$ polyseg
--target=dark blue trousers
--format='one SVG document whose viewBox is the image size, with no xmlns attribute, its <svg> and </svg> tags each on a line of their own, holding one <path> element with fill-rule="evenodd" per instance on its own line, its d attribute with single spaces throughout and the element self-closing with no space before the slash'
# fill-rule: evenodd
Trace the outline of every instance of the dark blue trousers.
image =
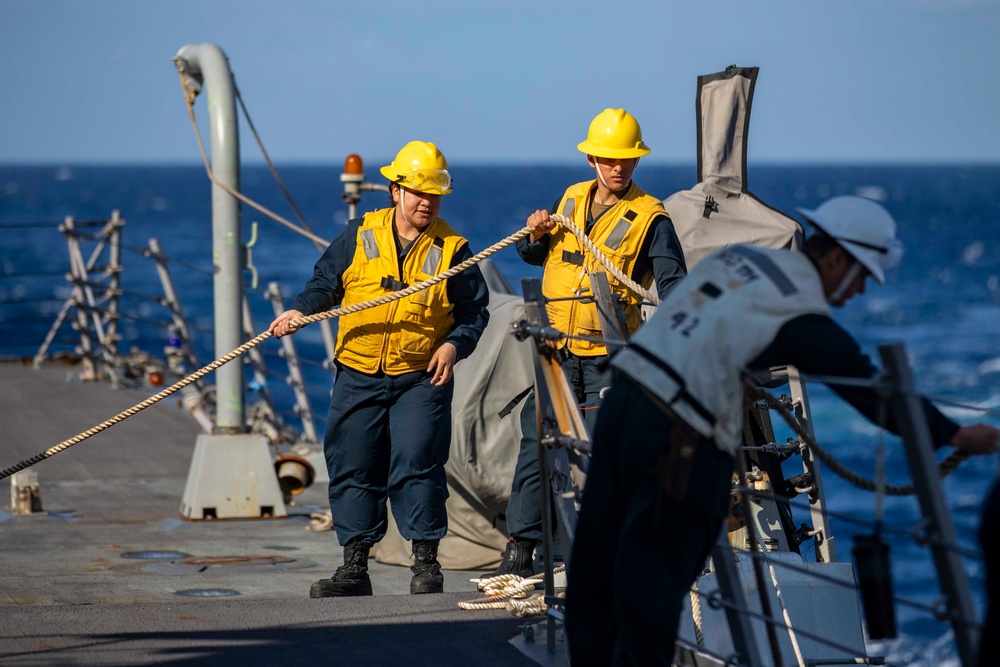
<svg viewBox="0 0 1000 667">
<path fill-rule="evenodd" d="M 365 374 L 341 367 L 331 394 L 331 404 L 324 443 L 324 448 L 330 480 L 329 496 L 334 528 L 342 546 L 357 536 L 373 544 L 384 538 L 387 527 L 387 499 L 401 534 L 406 540 L 440 540 L 447 532 L 446 499 L 448 495 L 445 468 L 449 453 L 451 430 L 451 405 L 454 383 L 438 387 L 431 384 L 432 374 L 422 371 L 395 376 Z"/>
<path fill-rule="evenodd" d="M 527 395 L 521 415 L 522 436 L 506 512 L 506 521 L 509 534 L 514 538 L 540 543 L 542 539 L 542 527 L 538 449 L 537 422 L 534 390 Z M 610 384 L 610 374 L 604 367 L 607 356 L 593 357 L 572 357 L 563 363 L 563 369 L 570 381 L 580 403 L 597 402 L 601 390 Z M 593 433 L 597 418 L 598 409 L 594 407 L 584 411 L 585 424 L 589 433 Z"/>
<path fill-rule="evenodd" d="M 568 571 L 565 620 L 571 664 L 575 667 L 622 665 L 670 665 L 684 597 L 705 563 L 709 550 L 719 535 L 728 507 L 734 457 L 719 450 L 712 440 L 686 430 L 686 426 L 656 406 L 631 379 L 618 375 L 603 402 L 594 437 L 593 450 Z M 680 438 L 698 443 L 685 495 L 667 492 L 675 467 L 669 466 L 671 443 Z"/>
</svg>

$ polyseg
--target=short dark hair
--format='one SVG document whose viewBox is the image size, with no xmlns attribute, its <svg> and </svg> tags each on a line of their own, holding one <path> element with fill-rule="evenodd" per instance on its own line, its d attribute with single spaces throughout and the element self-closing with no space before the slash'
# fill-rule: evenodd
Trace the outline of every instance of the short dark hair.
<svg viewBox="0 0 1000 667">
<path fill-rule="evenodd" d="M 803 245 L 803 251 L 815 258 L 819 259 L 824 257 L 828 254 L 835 248 L 841 247 L 834 238 L 820 231 L 816 231 L 806 239 Z"/>
</svg>

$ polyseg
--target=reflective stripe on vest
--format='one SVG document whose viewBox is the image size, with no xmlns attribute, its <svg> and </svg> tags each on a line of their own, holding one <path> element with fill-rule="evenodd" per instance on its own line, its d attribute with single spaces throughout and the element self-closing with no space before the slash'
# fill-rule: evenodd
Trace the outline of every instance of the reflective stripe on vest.
<svg viewBox="0 0 1000 667">
<path fill-rule="evenodd" d="M 342 316 L 339 321 L 336 354 L 338 362 L 360 372 L 374 373 L 380 370 L 391 376 L 426 369 L 433 354 L 451 331 L 454 321 L 445 281 L 396 301 Z M 455 253 L 467 242 L 443 220 L 437 218 L 414 240 L 403 260 L 401 276 L 393 226 L 394 209 L 385 209 L 366 214 L 357 238 L 357 247 L 352 263 L 343 276 L 345 292 L 342 303 L 344 307 L 381 297 L 437 275 L 451 266 Z"/>
<path fill-rule="evenodd" d="M 375 240 L 374 231 L 371 229 L 367 229 L 361 228 L 359 235 L 367 259 L 371 260 L 379 257 L 379 252 L 377 244 Z"/>
</svg>

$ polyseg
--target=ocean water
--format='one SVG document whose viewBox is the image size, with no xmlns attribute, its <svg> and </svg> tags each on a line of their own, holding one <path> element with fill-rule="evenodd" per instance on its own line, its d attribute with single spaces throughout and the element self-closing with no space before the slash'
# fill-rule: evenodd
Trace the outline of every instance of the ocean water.
<svg viewBox="0 0 1000 667">
<path fill-rule="evenodd" d="M 1000 420 L 1000 166 L 927 165 L 923 166 L 788 166 L 751 167 L 747 178 L 751 191 L 768 204 L 794 216 L 795 207 L 813 207 L 834 194 L 862 194 L 882 200 L 898 221 L 907 256 L 883 286 L 871 285 L 867 294 L 836 313 L 836 317 L 876 359 L 879 343 L 902 340 L 907 346 L 920 390 L 931 396 L 959 423 Z M 23 167 L 0 165 L 0 357 L 32 357 L 70 291 L 63 276 L 69 267 L 65 237 L 55 228 L 67 215 L 79 220 L 107 219 L 115 208 L 124 216 L 122 352 L 134 346 L 156 355 L 168 341 L 166 310 L 154 300 L 162 295 L 153 264 L 140 253 L 156 237 L 170 260 L 171 274 L 203 364 L 225 352 L 212 350 L 211 229 L 210 187 L 202 166 L 95 167 L 64 165 Z M 567 184 L 591 177 L 584 165 L 580 167 L 518 165 L 493 167 L 453 165 L 456 193 L 444 199 L 441 214 L 479 250 L 522 228 L 529 212 L 549 206 Z M 892 553 L 900 639 L 870 645 L 871 654 L 886 655 L 893 664 L 926 666 L 958 663 L 949 628 L 926 613 L 939 596 L 930 554 L 910 537 L 920 515 L 914 498 L 887 498 L 883 509 Z M 259 238 L 251 253 L 260 280 L 256 289 L 248 288 L 257 333 L 266 329 L 274 311 L 260 293 L 271 282 L 278 282 L 288 303 L 308 278 L 319 253 L 313 243 L 244 206 L 243 223 L 245 241 L 255 220 Z M 874 477 L 878 431 L 822 386 L 809 386 L 817 438 L 842 462 L 866 477 Z M 331 240 L 347 220 L 338 165 L 283 167 L 281 176 L 315 234 Z M 961 545 L 975 552 L 980 505 L 997 472 L 995 457 L 969 460 L 943 482 Z M 839 559 L 850 559 L 851 536 L 870 531 L 877 499 L 827 472 L 824 478 Z M 641 165 L 635 179 L 646 191 L 663 198 L 695 184 L 695 166 Z M 242 189 L 250 197 L 291 220 L 294 216 L 266 167 L 244 167 Z M 282 362 L 270 341 L 261 350 L 276 373 L 269 384 L 287 422 L 295 426 L 291 394 L 280 378 Z M 883 437 L 889 484 L 909 483 L 905 458 L 898 438 Z M 330 377 L 313 363 L 305 368 L 314 413 L 325 416 Z M 492 257 L 515 288 L 523 277 L 540 277 L 539 270 L 521 262 L 511 247 Z M 301 357 L 315 363 L 324 357 L 317 327 L 295 336 Z M 971 554 L 965 558 L 980 615 L 983 604 L 983 561 Z M 63 327 L 52 349 L 72 350 L 72 330 Z M 366 193 L 361 211 L 383 207 L 384 194 Z M 96 424 L 110 415 L 94 415 Z"/>
</svg>

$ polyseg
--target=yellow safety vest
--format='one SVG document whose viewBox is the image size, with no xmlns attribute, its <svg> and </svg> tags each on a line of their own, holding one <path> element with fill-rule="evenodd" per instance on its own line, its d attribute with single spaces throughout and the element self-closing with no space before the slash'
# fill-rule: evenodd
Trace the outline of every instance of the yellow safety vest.
<svg viewBox="0 0 1000 667">
<path fill-rule="evenodd" d="M 660 201 L 644 192 L 633 182 L 625 196 L 605 212 L 595 224 L 589 236 L 598 248 L 625 276 L 631 276 L 640 250 L 653 218 L 666 213 Z M 543 293 L 547 299 L 560 299 L 590 292 L 589 272 L 606 270 L 584 247 L 573 234 L 558 226 L 552 233 L 549 253 L 545 259 L 542 285 Z M 603 337 L 596 304 L 569 300 L 547 303 L 546 310 L 552 326 L 565 333 L 593 337 Z M 557 212 L 572 219 L 581 230 L 585 230 L 589 198 L 596 187 L 596 180 L 570 185 L 558 205 Z M 612 292 L 622 297 L 629 330 L 634 333 L 641 323 L 640 299 L 609 273 L 608 280 Z M 566 343 L 570 352 L 583 357 L 599 356 L 608 354 L 603 344 L 579 340 L 570 340 Z M 652 283 L 651 271 L 640 282 L 647 289 Z"/>
<path fill-rule="evenodd" d="M 426 370 L 433 354 L 450 332 L 454 321 L 445 281 L 407 297 L 376 307 L 340 316 L 336 352 L 337 361 L 362 373 L 375 373 L 380 369 L 388 375 L 398 375 L 408 372 Z M 341 305 L 345 307 L 384 296 L 437 275 L 450 268 L 456 251 L 467 242 L 444 221 L 438 217 L 416 238 L 404 259 L 400 276 L 393 225 L 395 209 L 383 209 L 365 215 L 357 237 L 357 246 L 352 264 L 343 274 L 345 293 Z"/>
</svg>

